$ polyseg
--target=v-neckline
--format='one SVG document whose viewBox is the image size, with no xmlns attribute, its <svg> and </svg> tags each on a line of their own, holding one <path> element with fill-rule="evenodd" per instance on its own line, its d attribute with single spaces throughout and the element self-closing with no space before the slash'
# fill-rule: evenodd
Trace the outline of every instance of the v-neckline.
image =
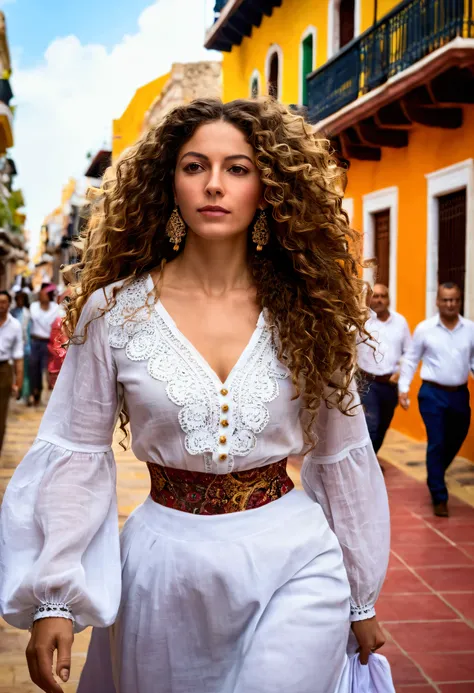
<svg viewBox="0 0 474 693">
<path fill-rule="evenodd" d="M 155 304 L 155 308 L 169 328 L 173 331 L 178 338 L 193 355 L 200 364 L 203 369 L 209 374 L 220 390 L 224 388 L 228 389 L 231 381 L 236 373 L 247 360 L 252 352 L 265 324 L 264 314 L 262 310 L 257 319 L 256 326 L 248 341 L 240 355 L 224 381 L 217 374 L 200 352 L 178 327 L 175 321 L 162 302 L 159 297 Z M 151 274 L 148 274 L 148 281 L 151 290 L 155 291 L 155 286 Z"/>
</svg>

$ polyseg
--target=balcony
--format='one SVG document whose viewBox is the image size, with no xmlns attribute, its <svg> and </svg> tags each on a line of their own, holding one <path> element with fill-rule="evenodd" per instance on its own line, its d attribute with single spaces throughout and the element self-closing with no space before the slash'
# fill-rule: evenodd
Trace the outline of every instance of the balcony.
<svg viewBox="0 0 474 693">
<path fill-rule="evenodd" d="M 230 52 L 233 46 L 241 44 L 244 37 L 251 37 L 253 27 L 259 27 L 263 16 L 271 16 L 274 8 L 282 5 L 283 0 L 215 0 L 214 11 L 219 14 L 206 36 L 205 47 L 225 52 Z"/>
<path fill-rule="evenodd" d="M 474 36 L 472 0 L 405 0 L 308 77 L 308 116 L 310 121 L 317 124 L 324 133 L 341 138 L 341 147 L 348 158 L 380 159 L 382 146 L 402 147 L 408 144 L 408 130 L 413 123 L 421 123 L 428 126 L 454 128 L 462 124 L 462 103 L 474 103 Z"/>
</svg>

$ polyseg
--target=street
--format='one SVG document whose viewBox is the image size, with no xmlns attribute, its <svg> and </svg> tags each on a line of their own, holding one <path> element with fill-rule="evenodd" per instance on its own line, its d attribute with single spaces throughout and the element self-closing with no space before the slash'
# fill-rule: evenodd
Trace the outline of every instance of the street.
<svg viewBox="0 0 474 693">
<path fill-rule="evenodd" d="M 377 604 L 377 613 L 387 639 L 383 652 L 390 660 L 397 693 L 473 693 L 474 683 L 474 466 L 465 460 L 456 459 L 448 476 L 451 498 L 452 515 L 449 519 L 433 517 L 428 494 L 424 482 L 424 444 L 415 442 L 391 430 L 381 454 L 386 471 L 385 476 L 390 497 L 392 518 L 392 548 L 390 566 L 382 594 Z M 0 693 L 32 693 L 38 690 L 29 680 L 24 654 L 28 638 L 27 633 L 13 629 L 0 619 Z M 2 495 L 12 473 L 36 435 L 43 409 L 26 408 L 21 404 L 12 404 L 6 441 L 0 467 L 0 491 Z M 115 448 L 118 472 L 119 523 L 123 525 L 130 512 L 148 495 L 149 477 L 145 465 L 137 461 L 130 451 L 124 452 L 116 443 Z M 64 688 L 66 693 L 74 693 L 85 658 L 90 634 L 88 629 L 74 638 L 71 680 Z M 289 468 L 294 479 L 298 476 L 297 465 Z"/>
</svg>

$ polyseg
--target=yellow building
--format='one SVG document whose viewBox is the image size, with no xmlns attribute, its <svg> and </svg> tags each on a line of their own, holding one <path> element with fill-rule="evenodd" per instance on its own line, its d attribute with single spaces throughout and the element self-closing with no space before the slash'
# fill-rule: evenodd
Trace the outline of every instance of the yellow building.
<svg viewBox="0 0 474 693">
<path fill-rule="evenodd" d="M 174 63 L 169 72 L 138 89 L 121 117 L 113 122 L 113 156 L 114 160 L 128 147 L 135 143 L 142 133 L 157 123 L 166 112 L 173 107 L 203 96 L 221 97 L 221 63 L 213 61 L 205 61 L 194 63 Z"/>
<path fill-rule="evenodd" d="M 345 206 L 354 227 L 364 232 L 364 256 L 378 258 L 378 279 L 389 286 L 393 308 L 405 315 L 412 329 L 419 322 L 434 314 L 437 281 L 456 281 L 464 290 L 464 316 L 474 319 L 474 31 L 471 0 L 407 0 L 399 4 L 389 0 L 217 0 L 216 20 L 206 36 L 206 47 L 223 51 L 223 93 L 225 101 L 270 92 L 287 104 L 306 105 L 308 118 L 333 142 L 338 154 L 350 164 Z M 397 411 L 393 426 L 421 440 L 425 436 L 415 397 L 420 382 L 418 378 L 412 386 L 412 405 L 408 413 Z M 462 453 L 474 461 L 474 429 L 464 445 Z"/>
<path fill-rule="evenodd" d="M 160 94 L 169 77 L 168 73 L 137 89 L 137 90 L 121 117 L 113 121 L 112 156 L 114 160 L 127 148 L 133 144 L 141 135 L 144 118 L 146 113 L 152 104 L 158 94 Z"/>
</svg>

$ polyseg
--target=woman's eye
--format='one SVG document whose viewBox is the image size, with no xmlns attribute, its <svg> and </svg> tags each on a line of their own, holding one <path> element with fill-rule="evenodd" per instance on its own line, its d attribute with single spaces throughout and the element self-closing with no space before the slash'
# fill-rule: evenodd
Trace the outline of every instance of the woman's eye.
<svg viewBox="0 0 474 693">
<path fill-rule="evenodd" d="M 184 170 L 188 172 L 194 173 L 197 172 L 202 169 L 202 167 L 199 163 L 193 162 L 191 162 L 186 166 Z"/>
<path fill-rule="evenodd" d="M 242 166 L 238 165 L 233 165 L 229 170 L 233 173 L 235 173 L 239 175 L 243 175 L 247 173 L 248 171 L 247 169 Z"/>
</svg>

